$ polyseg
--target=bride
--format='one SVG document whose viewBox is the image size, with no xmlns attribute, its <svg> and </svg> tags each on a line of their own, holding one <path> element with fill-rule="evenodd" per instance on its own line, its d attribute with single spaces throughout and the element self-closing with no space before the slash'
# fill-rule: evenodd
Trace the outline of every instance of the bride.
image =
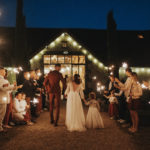
<svg viewBox="0 0 150 150">
<path fill-rule="evenodd" d="M 81 83 L 80 76 L 77 74 L 74 75 L 74 80 L 69 83 L 68 84 L 67 88 L 65 92 L 65 94 L 67 97 L 66 115 L 66 125 L 68 130 L 71 131 L 84 131 L 86 130 L 85 125 L 85 118 L 82 105 L 81 99 L 84 99 L 84 95 Z"/>
</svg>

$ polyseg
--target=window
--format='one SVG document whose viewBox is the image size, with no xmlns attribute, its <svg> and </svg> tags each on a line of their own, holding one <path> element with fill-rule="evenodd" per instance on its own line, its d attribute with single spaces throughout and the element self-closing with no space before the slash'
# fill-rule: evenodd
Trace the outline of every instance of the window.
<svg viewBox="0 0 150 150">
<path fill-rule="evenodd" d="M 58 63 L 61 63 L 59 64 L 64 63 L 64 55 L 60 55 L 62 56 L 58 55 Z"/>
<path fill-rule="evenodd" d="M 72 56 L 72 63 L 74 64 L 78 64 L 78 56 Z"/>
<path fill-rule="evenodd" d="M 44 73 L 47 74 L 48 74 L 50 70 L 50 66 L 48 65 L 44 65 Z"/>
<path fill-rule="evenodd" d="M 50 64 L 50 55 L 44 55 L 44 64 Z"/>
<path fill-rule="evenodd" d="M 85 56 L 79 56 L 79 64 L 85 64 Z"/>
<path fill-rule="evenodd" d="M 78 65 L 73 65 L 72 67 L 73 71 L 73 75 L 78 74 Z"/>
<path fill-rule="evenodd" d="M 65 63 L 71 63 L 71 56 L 65 56 Z"/>
<path fill-rule="evenodd" d="M 51 63 L 56 64 L 57 62 L 57 55 L 51 55 Z"/>
<path fill-rule="evenodd" d="M 69 55 L 65 54 L 67 55 L 44 55 L 43 59 L 44 65 L 44 73 L 47 74 L 48 74 L 50 70 L 51 71 L 55 69 L 55 65 L 56 63 L 60 63 L 61 65 L 61 71 L 60 71 L 63 75 L 64 79 L 66 77 L 68 77 L 68 81 L 69 80 L 75 75 L 73 74 L 79 74 L 81 78 L 84 89 L 85 87 L 85 56 L 83 55 Z"/>
</svg>

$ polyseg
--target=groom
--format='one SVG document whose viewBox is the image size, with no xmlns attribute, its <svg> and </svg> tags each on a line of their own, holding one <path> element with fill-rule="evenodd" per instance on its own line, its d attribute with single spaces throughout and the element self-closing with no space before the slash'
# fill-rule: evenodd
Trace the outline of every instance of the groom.
<svg viewBox="0 0 150 150">
<path fill-rule="evenodd" d="M 60 85 L 59 86 L 60 80 L 63 84 L 63 88 L 66 88 L 65 80 L 64 80 L 62 75 L 59 71 L 61 70 L 61 66 L 60 64 L 56 64 L 55 66 L 55 70 L 54 71 L 50 71 L 48 75 L 45 79 L 44 81 L 44 85 L 49 95 L 50 109 L 50 114 L 51 124 L 55 123 L 54 124 L 55 128 L 56 127 L 59 119 L 60 107 L 61 94 L 61 90 Z M 53 112 L 54 108 L 53 103 L 53 99 L 54 101 L 55 106 L 56 110 L 56 114 L 54 119 Z"/>
</svg>

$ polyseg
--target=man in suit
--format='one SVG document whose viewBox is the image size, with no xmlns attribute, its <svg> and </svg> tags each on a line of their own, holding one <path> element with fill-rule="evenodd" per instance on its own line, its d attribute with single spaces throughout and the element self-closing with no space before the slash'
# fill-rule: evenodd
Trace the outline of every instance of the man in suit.
<svg viewBox="0 0 150 150">
<path fill-rule="evenodd" d="M 8 81 L 9 80 L 7 80 L 4 78 L 6 74 L 6 70 L 2 67 L 0 67 L 0 132 L 4 132 L 4 130 L 2 126 L 2 124 L 6 111 L 7 104 L 9 103 L 10 99 L 10 92 L 13 90 L 15 90 L 19 88 L 22 88 L 22 86 L 18 86 L 18 88 L 15 82 L 13 85 L 10 85 Z"/>
<path fill-rule="evenodd" d="M 50 71 L 48 75 L 45 79 L 44 81 L 44 85 L 49 95 L 50 107 L 50 112 L 51 124 L 55 123 L 54 124 L 54 126 L 58 126 L 57 125 L 59 119 L 60 105 L 61 95 L 61 91 L 60 84 L 59 86 L 60 80 L 63 84 L 63 88 L 66 88 L 66 84 L 64 79 L 62 75 L 59 71 L 61 70 L 61 66 L 60 64 L 56 64 L 55 66 L 55 70 L 54 71 Z M 54 119 L 53 112 L 53 98 L 54 100 L 56 111 L 56 115 Z"/>
</svg>

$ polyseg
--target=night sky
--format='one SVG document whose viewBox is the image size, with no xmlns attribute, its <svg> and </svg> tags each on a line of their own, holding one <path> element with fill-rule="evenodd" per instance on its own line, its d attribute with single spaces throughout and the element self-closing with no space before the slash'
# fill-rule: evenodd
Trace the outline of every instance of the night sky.
<svg viewBox="0 0 150 150">
<path fill-rule="evenodd" d="M 117 29 L 122 30 L 150 30 L 150 0 L 24 0 L 24 13 L 26 17 L 26 21 L 27 27 L 31 27 L 54 28 L 78 28 L 101 29 L 106 29 L 107 22 L 106 17 L 107 19 L 107 14 L 112 8 L 114 12 L 114 17 L 116 21 L 117 25 Z M 0 0 L 0 26 L 15 26 L 16 12 L 16 0 Z"/>
</svg>

